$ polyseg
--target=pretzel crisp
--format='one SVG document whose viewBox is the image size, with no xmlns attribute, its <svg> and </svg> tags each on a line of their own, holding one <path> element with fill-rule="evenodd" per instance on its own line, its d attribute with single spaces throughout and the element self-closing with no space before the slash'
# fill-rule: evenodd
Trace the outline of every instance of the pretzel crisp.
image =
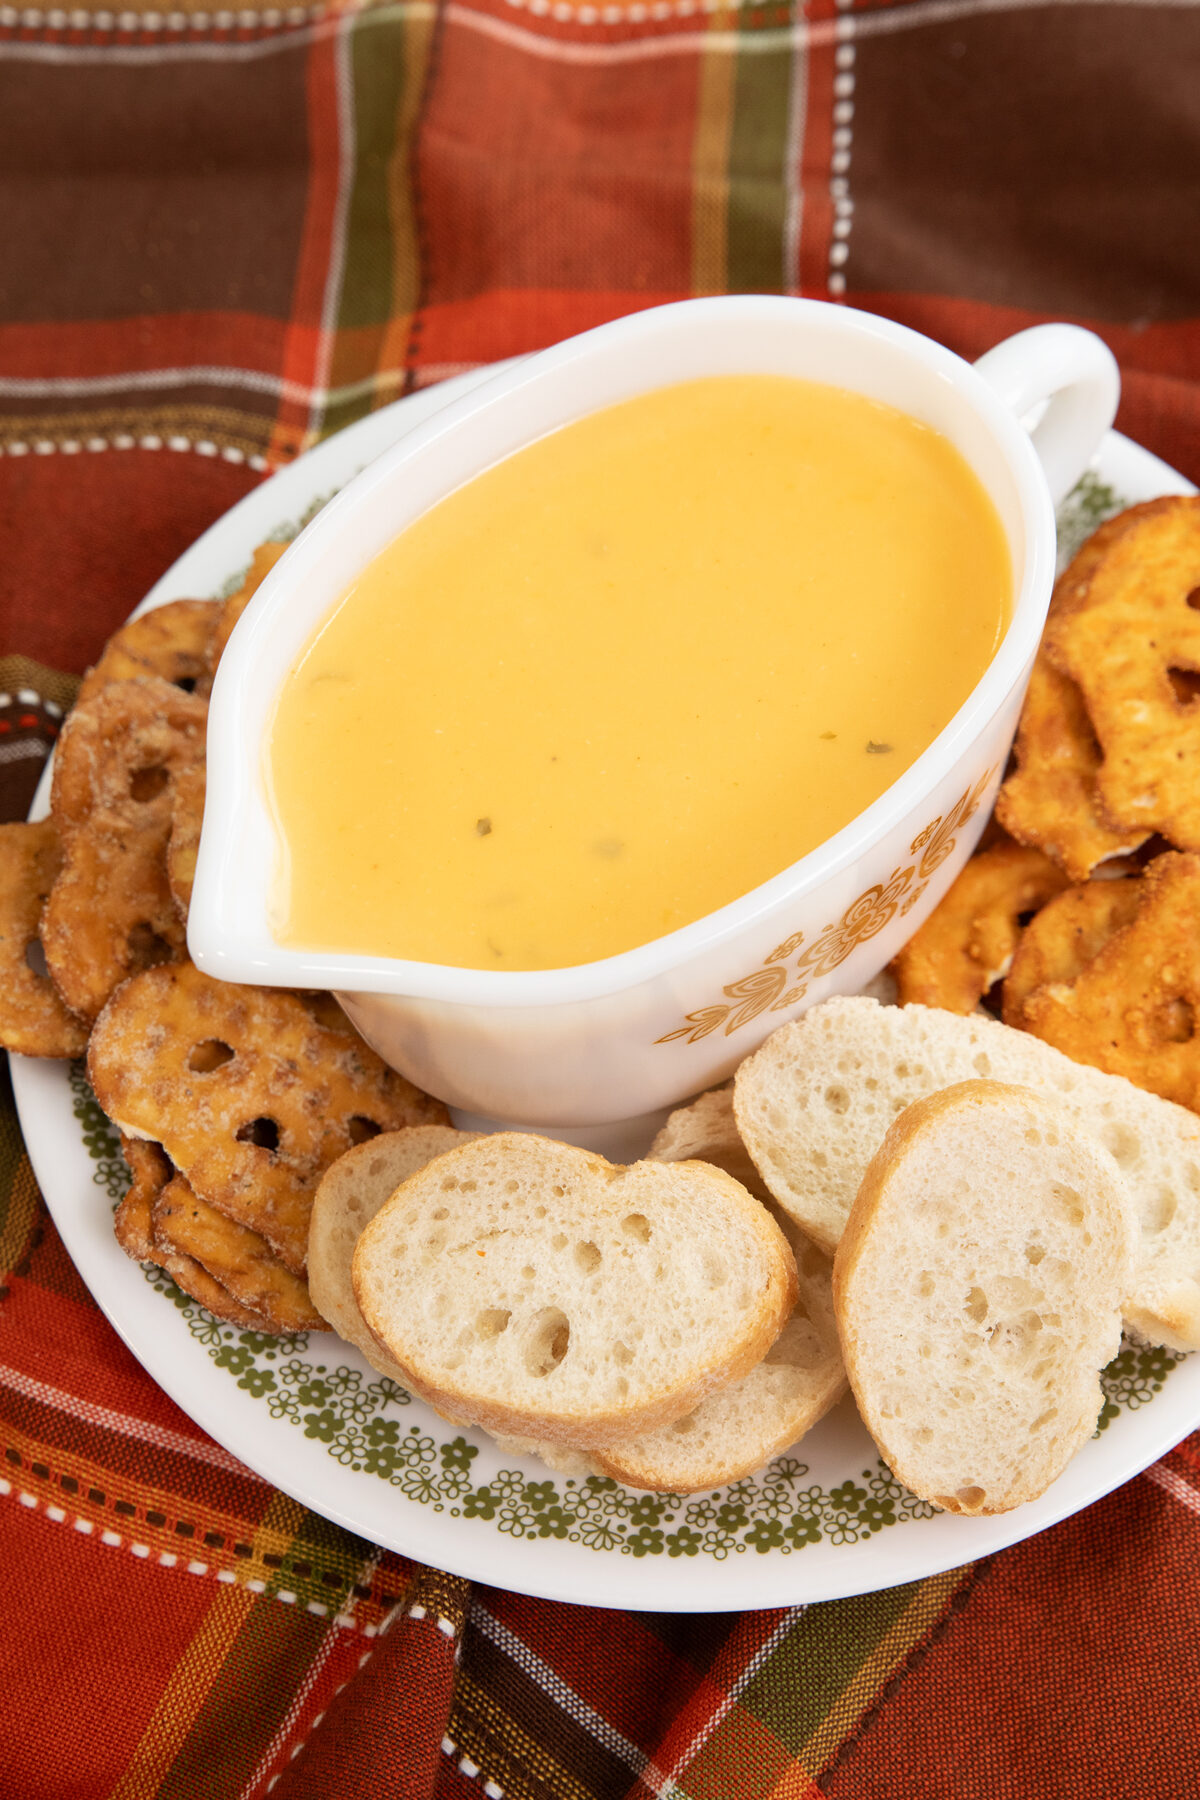
<svg viewBox="0 0 1200 1800">
<path fill-rule="evenodd" d="M 281 1263 L 260 1234 L 232 1221 L 202 1200 L 182 1176 L 176 1175 L 154 1197 L 151 1214 L 155 1261 L 161 1252 L 186 1256 L 201 1266 L 241 1306 L 248 1308 L 264 1322 L 262 1328 L 282 1332 L 331 1329 L 313 1306 L 305 1282 Z"/>
<path fill-rule="evenodd" d="M 1200 616 L 1200 497 L 1180 497 L 1141 518 L 1116 537 L 1091 581 L 1086 603 L 1049 619 L 1043 646 L 1056 666 L 1078 683 L 1104 756 L 1095 778 L 1101 810 L 1120 831 L 1160 833 L 1179 849 L 1200 850 Z"/>
<path fill-rule="evenodd" d="M 1050 900 L 1031 920 L 1022 935 L 1003 987 L 1003 1022 L 1015 1028 L 1025 1028 L 1025 1005 L 1031 994 L 1052 984 L 1073 984 L 1112 936 L 1131 922 L 1141 901 L 1142 885 L 1139 877 L 1099 878 L 1067 889 Z"/>
<path fill-rule="evenodd" d="M 195 1259 L 158 1241 L 153 1227 L 154 1210 L 162 1194 L 175 1179 L 171 1164 L 160 1144 L 122 1137 L 122 1148 L 133 1182 L 114 1214 L 114 1230 L 121 1247 L 134 1260 L 164 1268 L 178 1287 L 218 1318 L 240 1328 L 271 1330 L 270 1325 L 251 1309 L 243 1305 Z"/>
<path fill-rule="evenodd" d="M 170 964 L 134 976 L 115 993 L 94 1026 L 88 1050 L 88 1071 L 98 1102 L 121 1131 L 159 1141 L 195 1191 L 225 1216 L 262 1235 L 293 1274 L 304 1275 L 313 1191 L 324 1169 L 356 1140 L 409 1124 L 447 1122 L 446 1110 L 388 1067 L 352 1031 L 319 1024 L 295 994 L 219 982 L 188 964 Z"/>
<path fill-rule="evenodd" d="M 86 703 L 111 682 L 142 676 L 158 677 L 186 691 L 206 692 L 210 684 L 209 643 L 223 609 L 220 601 L 185 599 L 167 603 L 140 614 L 118 629 L 108 640 L 98 662 L 84 675 L 77 701 Z"/>
<path fill-rule="evenodd" d="M 85 1022 L 94 1020 L 116 988 L 135 972 L 186 956 L 186 929 L 170 893 L 166 871 L 166 849 L 171 817 L 160 808 L 150 807 L 139 818 L 111 812 L 96 812 L 68 839 L 63 866 L 50 891 L 41 919 L 41 939 L 49 975 L 66 1005 Z"/>
<path fill-rule="evenodd" d="M 919 1003 L 959 1013 L 970 1013 L 995 982 L 1007 972 L 1022 930 L 1022 916 L 1034 911 L 1066 885 L 1066 875 L 1040 851 L 1001 839 L 971 858 L 937 907 L 893 961 L 900 1004 Z"/>
<path fill-rule="evenodd" d="M 258 546 L 254 551 L 252 561 L 241 587 L 222 604 L 221 611 L 209 643 L 207 655 L 209 669 L 214 672 L 236 624 L 263 580 L 288 547 L 286 543 L 270 541 Z"/>
<path fill-rule="evenodd" d="M 206 770 L 204 762 L 179 770 L 173 783 L 171 826 L 166 853 L 166 864 L 168 884 L 180 916 L 186 920 L 189 910 L 198 854 L 206 794 Z"/>
<path fill-rule="evenodd" d="M 81 1055 L 86 1046 L 87 1028 L 69 1011 L 41 963 L 44 958 L 41 942 L 41 918 L 45 900 L 61 868 L 62 850 L 54 824 L 48 819 L 35 823 L 0 824 L 0 1046 L 32 1057 L 69 1058 Z"/>
<path fill-rule="evenodd" d="M 1200 855 L 1169 852 L 1153 860 L 1142 879 L 1140 903 L 1132 920 L 1114 933 L 1072 981 L 1052 981 L 1028 994 L 1021 1009 L 1024 1027 L 1075 1060 L 1124 1076 L 1136 1085 L 1195 1110 L 1200 1110 L 1200 1040 L 1195 1029 L 1200 1000 Z"/>
<path fill-rule="evenodd" d="M 180 772 L 204 760 L 207 702 L 151 676 L 111 684 L 71 712 L 56 748 L 50 810 L 64 843 L 96 812 L 118 813 L 130 819 L 169 817 L 172 804 L 171 785 Z"/>
<path fill-rule="evenodd" d="M 1115 829 L 1100 812 L 1096 785 L 1103 757 L 1079 686 L 1040 655 L 1031 674 L 1014 748 L 1017 767 L 1005 780 L 996 801 L 996 817 L 1016 841 L 1044 852 L 1075 882 L 1085 881 L 1099 864 L 1140 847 L 1150 833 Z"/>
</svg>

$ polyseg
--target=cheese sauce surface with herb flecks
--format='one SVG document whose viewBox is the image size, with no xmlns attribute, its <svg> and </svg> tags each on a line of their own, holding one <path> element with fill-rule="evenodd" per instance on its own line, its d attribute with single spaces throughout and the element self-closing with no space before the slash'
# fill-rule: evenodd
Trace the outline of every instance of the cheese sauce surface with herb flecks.
<svg viewBox="0 0 1200 1800">
<path fill-rule="evenodd" d="M 778 376 L 719 376 L 650 392 L 554 432 L 467 483 L 406 528 L 365 570 L 312 638 L 280 690 L 269 736 L 266 775 L 280 843 L 272 928 L 284 944 L 502 970 L 564 967 L 619 953 L 696 920 L 777 874 L 849 822 L 914 762 L 966 699 L 993 657 L 1010 617 L 1013 576 L 1001 522 L 977 478 L 943 436 L 887 406 L 838 389 Z"/>
</svg>

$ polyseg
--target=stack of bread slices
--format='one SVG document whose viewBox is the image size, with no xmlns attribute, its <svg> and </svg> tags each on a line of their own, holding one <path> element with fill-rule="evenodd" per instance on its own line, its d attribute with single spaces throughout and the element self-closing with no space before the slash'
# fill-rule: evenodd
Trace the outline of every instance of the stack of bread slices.
<svg viewBox="0 0 1200 1800">
<path fill-rule="evenodd" d="M 624 1167 L 555 1140 L 511 1132 L 482 1137 L 439 1126 L 413 1127 L 359 1144 L 326 1173 L 313 1208 L 309 1281 L 317 1308 L 381 1370 L 454 1422 L 486 1428 L 506 1450 L 535 1453 L 560 1472 L 609 1474 L 632 1486 L 684 1494 L 714 1488 L 760 1468 L 804 1435 L 849 1387 L 883 1458 L 913 1491 L 957 1513 L 1001 1512 L 1041 1493 L 1095 1428 L 1102 1402 L 1099 1374 L 1118 1348 L 1123 1324 L 1150 1341 L 1188 1350 L 1200 1343 L 1200 1119 L 1121 1080 L 1075 1064 L 1035 1039 L 987 1019 L 860 999 L 827 1001 L 773 1035 L 739 1070 L 735 1082 L 673 1113 L 645 1161 Z"/>
</svg>

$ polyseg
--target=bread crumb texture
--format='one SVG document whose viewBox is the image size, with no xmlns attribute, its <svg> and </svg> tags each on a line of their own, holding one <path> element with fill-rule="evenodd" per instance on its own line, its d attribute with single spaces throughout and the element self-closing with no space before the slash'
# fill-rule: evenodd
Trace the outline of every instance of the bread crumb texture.
<svg viewBox="0 0 1200 1800">
<path fill-rule="evenodd" d="M 456 1149 L 405 1181 L 363 1232 L 354 1255 L 353 1282 L 362 1316 L 378 1341 L 428 1394 L 494 1430 L 589 1446 L 668 1422 L 750 1370 L 778 1336 L 796 1295 L 795 1265 L 784 1236 L 765 1208 L 723 1172 L 698 1163 L 614 1165 L 569 1145 L 509 1132 Z"/>
<path fill-rule="evenodd" d="M 1128 1189 L 1115 1161 L 1054 1100 L 1011 1085 L 980 1081 L 958 1085 L 910 1106 L 891 1129 L 864 1176 L 835 1262 L 834 1293 L 844 1357 L 863 1419 L 897 1478 L 945 1510 L 970 1514 L 1002 1512 L 1042 1493 L 1095 1428 L 1102 1404 L 1099 1374 L 1120 1347 L 1122 1302 L 1130 1277 L 1136 1231 Z"/>
</svg>

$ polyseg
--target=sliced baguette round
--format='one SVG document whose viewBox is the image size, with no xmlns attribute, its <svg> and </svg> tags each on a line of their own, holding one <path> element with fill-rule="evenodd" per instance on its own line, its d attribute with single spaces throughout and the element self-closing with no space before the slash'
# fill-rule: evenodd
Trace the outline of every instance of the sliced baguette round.
<svg viewBox="0 0 1200 1800">
<path fill-rule="evenodd" d="M 361 1350 L 374 1368 L 407 1388 L 410 1378 L 383 1350 L 365 1326 L 355 1298 L 351 1276 L 353 1252 L 361 1231 L 405 1180 L 435 1158 L 477 1136 L 443 1125 L 425 1125 L 379 1134 L 345 1152 L 324 1174 L 315 1193 L 309 1227 L 307 1277 L 313 1304 L 341 1337 Z"/>
<path fill-rule="evenodd" d="M 723 1086 L 701 1094 L 686 1105 L 672 1111 L 654 1139 L 648 1154 L 650 1160 L 666 1161 L 701 1160 L 723 1169 L 760 1200 L 770 1200 L 770 1192 L 739 1134 L 733 1110 L 733 1084 L 731 1080 Z"/>
<path fill-rule="evenodd" d="M 964 1016 L 918 1005 L 897 1007 L 860 997 L 827 1000 L 772 1035 L 738 1070 L 733 1098 L 737 1127 L 773 1197 L 797 1224 L 831 1254 L 836 1249 L 864 1172 L 894 1118 L 916 1100 L 961 1081 L 981 1078 L 1026 1085 L 1059 1100 L 1073 1120 L 1114 1156 L 1132 1194 L 1141 1232 L 1135 1271 L 1123 1305 L 1126 1324 L 1149 1342 L 1183 1350 L 1200 1349 L 1200 1117 L 1135 1087 L 1123 1078 L 1076 1063 L 1036 1038 L 978 1014 Z"/>
<path fill-rule="evenodd" d="M 599 1470 L 633 1487 L 682 1494 L 711 1490 L 755 1472 L 796 1442 L 839 1400 L 847 1385 L 833 1308 L 830 1260 L 781 1215 L 778 1219 L 794 1253 L 798 1275 L 798 1295 L 790 1316 L 763 1360 L 738 1381 L 707 1399 L 680 1420 L 616 1446 L 599 1447 L 591 1453 Z"/>
<path fill-rule="evenodd" d="M 1094 1429 L 1103 1401 L 1098 1374 L 1120 1345 L 1122 1301 L 1133 1264 L 1135 1228 L 1129 1192 L 1114 1159 L 1053 1100 L 1014 1086 L 978 1080 L 957 1085 L 911 1104 L 897 1119 L 865 1171 L 835 1259 L 833 1293 L 846 1366 L 861 1416 L 894 1474 L 916 1494 L 955 1514 L 1004 1512 L 1041 1494 Z"/>
<path fill-rule="evenodd" d="M 452 1151 L 405 1181 L 362 1233 L 353 1257 L 353 1286 L 362 1317 L 382 1349 L 410 1374 L 432 1404 L 509 1438 L 537 1438 L 585 1449 L 628 1439 L 679 1418 L 759 1363 L 779 1334 L 796 1297 L 796 1267 L 784 1236 L 762 1205 L 723 1172 L 701 1163 L 641 1163 L 623 1169 L 575 1146 L 520 1133 L 498 1133 Z"/>
</svg>

